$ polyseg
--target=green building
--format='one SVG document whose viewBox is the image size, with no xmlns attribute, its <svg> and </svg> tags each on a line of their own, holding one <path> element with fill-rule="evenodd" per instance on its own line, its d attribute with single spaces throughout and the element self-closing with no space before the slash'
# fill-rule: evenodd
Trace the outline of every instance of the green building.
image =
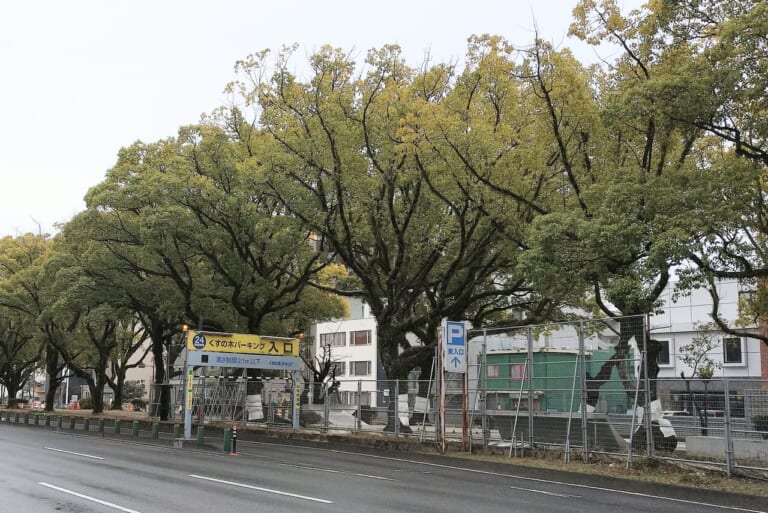
<svg viewBox="0 0 768 513">
<path fill-rule="evenodd" d="M 528 410 L 532 390 L 532 408 L 534 412 L 549 413 L 563 413 L 579 411 L 583 383 L 582 372 L 578 363 L 578 350 L 542 348 L 533 352 L 533 359 L 530 372 L 526 371 L 527 350 L 511 350 L 489 351 L 486 356 L 487 366 L 484 386 L 480 381 L 480 388 L 486 391 L 487 409 L 492 410 Z M 605 413 L 624 413 L 632 409 L 633 401 L 626 391 L 615 367 L 608 381 L 599 386 L 599 396 L 595 411 Z M 598 382 L 590 381 L 590 376 L 596 376 L 601 366 L 614 354 L 609 349 L 585 352 L 587 380 L 597 386 Z M 619 363 L 626 366 L 627 374 L 632 380 L 636 377 L 633 367 L 633 359 Z"/>
</svg>

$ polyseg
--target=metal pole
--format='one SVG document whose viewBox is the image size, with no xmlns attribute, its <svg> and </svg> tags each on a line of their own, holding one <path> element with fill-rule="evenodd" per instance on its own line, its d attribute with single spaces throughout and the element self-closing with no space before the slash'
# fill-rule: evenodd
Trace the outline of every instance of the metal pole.
<svg viewBox="0 0 768 513">
<path fill-rule="evenodd" d="M 201 411 L 200 423 L 201 425 L 205 424 L 205 420 L 207 404 L 206 392 L 207 370 L 205 367 L 202 370 L 202 387 L 201 404 L 202 402 Z"/>
<path fill-rule="evenodd" d="M 356 425 L 356 429 L 359 433 L 362 429 L 362 422 L 361 418 L 362 412 L 361 404 L 362 390 L 362 381 L 358 379 L 357 394 L 357 408 Z"/>
<path fill-rule="evenodd" d="M 728 378 L 724 377 L 724 381 L 723 381 L 725 401 L 724 402 L 725 439 L 726 453 L 726 465 L 727 475 L 730 479 L 734 466 L 734 457 L 733 440 L 731 426 L 730 397 L 729 385 Z"/>
<path fill-rule="evenodd" d="M 431 400 L 432 386 L 432 382 L 435 375 L 437 355 L 434 355 L 432 361 L 432 366 L 430 371 L 430 375 L 426 399 L 427 405 L 422 422 L 422 441 L 424 441 L 426 435 L 425 426 L 430 410 Z"/>
<path fill-rule="evenodd" d="M 576 381 L 578 375 L 579 377 L 579 358 L 577 357 L 575 362 L 573 378 L 572 379 L 572 385 L 571 396 L 569 404 L 569 412 L 567 426 L 565 449 L 564 460 L 566 463 L 570 462 L 570 449 L 571 427 L 573 415 L 572 411 L 575 393 Z"/>
<path fill-rule="evenodd" d="M 247 369 L 243 368 L 242 371 L 242 375 L 243 385 L 242 392 L 243 398 L 241 419 L 245 427 L 248 421 L 247 404 L 248 380 Z"/>
<path fill-rule="evenodd" d="M 467 451 L 469 446 L 468 445 L 468 423 L 467 406 L 468 401 L 467 396 L 468 385 L 467 387 L 468 372 L 464 372 L 462 376 L 462 451 Z"/>
<path fill-rule="evenodd" d="M 438 330 L 438 358 L 437 381 L 439 393 L 438 408 L 438 443 L 441 454 L 444 454 L 446 449 L 445 432 L 445 388 L 444 357 L 443 338 L 445 335 L 441 326 Z"/>
<path fill-rule="evenodd" d="M 588 436 L 588 428 L 587 424 L 588 420 L 587 407 L 588 407 L 587 398 L 588 391 L 587 387 L 586 370 L 586 357 L 585 352 L 584 329 L 583 321 L 580 321 L 578 338 L 579 348 L 579 358 L 581 362 L 581 399 L 580 403 L 582 431 L 583 447 L 584 453 L 583 457 L 585 462 L 589 463 L 590 459 L 590 446 Z"/>
<path fill-rule="evenodd" d="M 330 405 L 330 400 L 331 396 L 327 389 L 326 390 L 324 397 L 324 431 L 328 431 L 329 427 Z M 270 399 L 270 405 L 271 403 L 271 397 Z"/>
<path fill-rule="evenodd" d="M 528 437 L 529 449 L 533 449 L 534 432 L 533 409 L 534 388 L 533 385 L 533 341 L 532 328 L 528 326 L 527 334 L 528 366 L 529 364 L 528 375 Z"/>
<path fill-rule="evenodd" d="M 490 436 L 489 421 L 487 413 L 487 329 L 483 329 L 483 333 L 482 354 L 481 358 L 480 379 L 481 383 L 480 392 L 482 394 L 480 403 L 481 407 L 483 438 L 483 443 L 484 447 L 488 445 Z"/>
<path fill-rule="evenodd" d="M 302 381 L 300 371 L 296 370 L 291 372 L 293 384 L 293 400 L 292 423 L 292 429 L 299 429 L 300 425 L 301 402 L 302 386 Z"/>
<path fill-rule="evenodd" d="M 187 365 L 187 370 L 185 374 L 185 387 L 184 432 L 184 438 L 188 440 L 192 439 L 192 413 L 193 403 L 194 381 L 194 368 Z"/>
<path fill-rule="evenodd" d="M 399 437 L 400 433 L 399 404 L 399 391 L 400 379 L 395 380 L 394 417 L 394 433 L 396 437 Z"/>
<path fill-rule="evenodd" d="M 640 382 L 640 372 L 637 373 L 634 401 L 632 412 L 631 428 L 630 430 L 628 452 L 627 459 L 626 468 L 630 468 L 632 464 L 633 452 L 633 437 L 635 429 L 635 422 L 637 415 L 638 402 L 639 398 Z"/>
</svg>

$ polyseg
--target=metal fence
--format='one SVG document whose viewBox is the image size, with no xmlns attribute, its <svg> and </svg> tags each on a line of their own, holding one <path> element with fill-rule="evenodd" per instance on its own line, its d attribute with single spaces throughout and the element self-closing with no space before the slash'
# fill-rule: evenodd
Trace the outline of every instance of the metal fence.
<svg viewBox="0 0 768 513">
<path fill-rule="evenodd" d="M 768 471 L 768 381 L 741 376 L 702 379 L 698 377 L 646 379 L 648 367 L 657 375 L 656 361 L 650 363 L 645 348 L 655 343 L 645 337 L 674 339 L 673 335 L 647 326 L 645 316 L 470 331 L 467 347 L 468 366 L 466 375 L 446 373 L 429 380 L 348 380 L 313 404 L 314 391 L 310 383 L 301 402 L 300 424 L 303 429 L 365 433 L 437 442 L 443 430 L 447 440 L 468 443 L 470 449 L 487 446 L 511 455 L 544 448 L 561 453 L 565 461 L 575 457 L 588 461 L 597 455 L 620 457 L 630 465 L 634 456 L 654 456 L 720 466 L 730 473 L 735 469 Z M 238 377 L 195 377 L 193 403 L 194 422 L 254 422 L 273 428 L 290 428 L 293 412 L 292 383 L 281 379 L 255 384 L 244 376 Z M 149 407 L 149 417 L 159 417 L 162 393 L 169 395 L 169 419 L 180 421 L 184 388 L 178 384 L 153 386 Z M 671 373 L 670 358 L 673 362 L 683 356 L 673 351 L 660 360 L 667 374 Z M 439 424 L 440 385 L 445 389 L 444 431 Z"/>
<path fill-rule="evenodd" d="M 482 439 L 472 442 L 502 448 L 512 454 L 529 449 L 547 447 L 561 451 L 566 461 L 574 452 L 587 461 L 596 454 L 618 455 L 631 464 L 633 456 L 652 456 L 720 466 L 730 474 L 734 469 L 768 471 L 768 381 L 746 375 L 714 378 L 686 377 L 647 379 L 647 367 L 656 375 L 659 361 L 650 362 L 644 348 L 660 343 L 654 339 L 675 340 L 673 334 L 646 328 L 646 317 L 626 317 L 472 332 L 470 342 L 469 394 L 472 413 L 481 417 Z M 677 369 L 674 362 L 685 356 L 673 351 L 659 357 L 667 373 Z M 645 340 L 649 332 L 654 340 Z"/>
</svg>

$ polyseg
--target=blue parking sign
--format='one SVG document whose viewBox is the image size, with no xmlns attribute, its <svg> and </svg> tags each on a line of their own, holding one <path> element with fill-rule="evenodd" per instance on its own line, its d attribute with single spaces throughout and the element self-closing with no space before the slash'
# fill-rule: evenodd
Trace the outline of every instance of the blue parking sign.
<svg viewBox="0 0 768 513">
<path fill-rule="evenodd" d="M 466 325 L 464 322 L 450 321 L 445 320 L 443 324 L 443 346 L 444 354 L 443 363 L 445 371 L 457 373 L 466 373 L 467 366 L 466 351 Z"/>
</svg>

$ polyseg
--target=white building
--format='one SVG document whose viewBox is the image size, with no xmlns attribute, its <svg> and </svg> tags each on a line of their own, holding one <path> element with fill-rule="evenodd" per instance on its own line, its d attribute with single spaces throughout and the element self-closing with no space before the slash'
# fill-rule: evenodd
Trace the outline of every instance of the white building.
<svg viewBox="0 0 768 513">
<path fill-rule="evenodd" d="M 682 371 L 689 378 L 693 370 L 683 362 L 682 348 L 703 334 L 712 338 L 713 348 L 707 355 L 715 364 L 715 377 L 721 377 L 768 380 L 768 346 L 757 339 L 723 334 L 719 331 L 701 332 L 700 327 L 711 322 L 712 299 L 707 290 L 700 289 L 673 299 L 674 283 L 662 294 L 663 313 L 650 316 L 651 337 L 665 345 L 658 361 L 660 368 L 659 378 L 679 378 Z M 336 375 L 340 384 L 341 403 L 352 404 L 360 380 L 363 393 L 362 404 L 377 406 L 377 383 L 382 377 L 378 361 L 376 322 L 365 305 L 359 301 L 352 304 L 350 318 L 316 324 L 314 335 L 316 355 L 321 353 L 323 347 L 329 347 L 337 369 Z M 578 336 L 573 325 L 564 325 L 558 330 L 537 330 L 533 341 L 535 350 L 574 350 L 578 348 Z M 718 286 L 720 315 L 733 327 L 738 316 L 739 283 L 735 280 L 723 280 Z M 488 351 L 522 350 L 527 344 L 526 330 L 522 329 L 487 337 Z M 607 349 L 617 341 L 618 337 L 591 336 L 584 344 L 587 351 Z M 470 366 L 476 364 L 480 339 L 476 337 L 469 359 Z M 757 331 L 757 326 L 741 328 L 745 333 Z"/>
<path fill-rule="evenodd" d="M 313 331 L 315 350 L 315 354 L 322 354 L 323 350 L 329 351 L 336 370 L 335 375 L 340 384 L 339 389 L 339 399 L 342 404 L 355 404 L 355 396 L 360 388 L 362 405 L 377 406 L 377 384 L 381 374 L 377 354 L 377 329 L 376 322 L 366 305 L 358 300 L 350 300 L 350 318 L 330 321 L 316 324 Z"/>
<path fill-rule="evenodd" d="M 712 322 L 712 298 L 706 289 L 692 290 L 690 294 L 674 298 L 672 287 L 668 287 L 662 295 L 664 302 L 663 313 L 651 317 L 650 324 L 652 338 L 663 343 L 663 350 L 659 357 L 659 378 L 675 378 L 680 376 L 681 372 L 688 377 L 692 376 L 693 369 L 683 361 L 686 353 L 684 346 L 691 344 L 696 337 L 709 337 L 713 346 L 706 356 L 715 364 L 714 377 L 745 378 L 759 378 L 768 379 L 768 359 L 768 347 L 762 341 L 744 336 L 736 336 L 722 333 L 718 330 L 702 330 L 703 326 Z M 742 291 L 737 280 L 723 280 L 717 284 L 720 317 L 729 323 L 729 327 L 736 328 L 739 298 Z M 737 327 L 742 333 L 757 332 L 757 326 Z"/>
</svg>

